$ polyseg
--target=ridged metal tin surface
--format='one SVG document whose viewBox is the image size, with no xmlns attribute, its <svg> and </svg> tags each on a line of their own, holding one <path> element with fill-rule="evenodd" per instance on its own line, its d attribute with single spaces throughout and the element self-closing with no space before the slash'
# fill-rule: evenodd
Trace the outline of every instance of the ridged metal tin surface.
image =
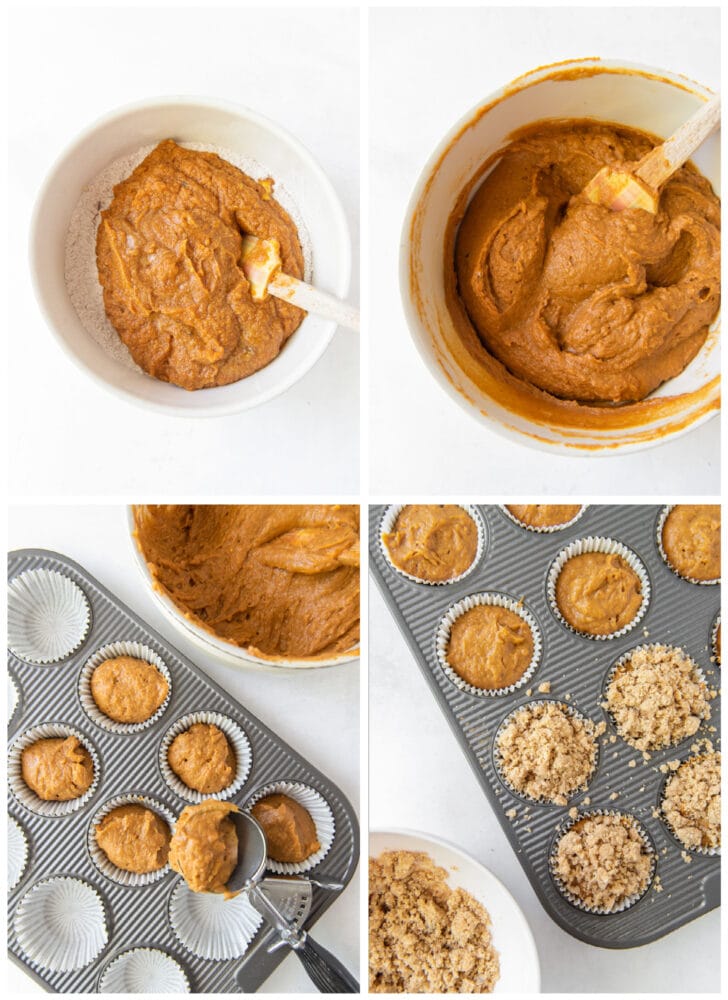
<svg viewBox="0 0 728 1000">
<path fill-rule="evenodd" d="M 258 787 L 276 780 L 298 781 L 316 788 L 331 806 L 337 830 L 331 851 L 310 874 L 347 884 L 357 867 L 359 836 L 355 812 L 340 790 L 123 604 L 76 563 L 59 554 L 42 550 L 20 550 L 9 555 L 8 580 L 35 567 L 59 571 L 80 585 L 92 606 L 92 626 L 82 646 L 62 662 L 47 666 L 31 666 L 8 652 L 8 667 L 23 695 L 10 723 L 10 741 L 29 728 L 47 722 L 65 723 L 89 737 L 101 759 L 101 780 L 96 792 L 82 809 L 65 817 L 48 818 L 32 813 L 8 793 L 8 811 L 21 825 L 29 841 L 29 860 L 23 876 L 8 898 L 9 955 L 48 989 L 57 992 L 96 992 L 103 969 L 114 956 L 132 947 L 158 948 L 173 957 L 187 973 L 192 993 L 240 992 L 236 977 L 240 973 L 245 992 L 254 992 L 288 953 L 288 947 L 267 952 L 278 936 L 263 923 L 244 956 L 226 961 L 210 961 L 193 956 L 177 939 L 168 920 L 170 897 L 181 878 L 172 870 L 150 886 L 124 887 L 103 876 L 92 862 L 86 846 L 89 822 L 101 804 L 113 796 L 135 792 L 155 797 L 177 817 L 187 803 L 168 788 L 159 771 L 158 748 L 165 731 L 175 720 L 192 711 L 218 711 L 232 718 L 242 727 L 252 745 L 253 761 L 249 776 L 233 800 L 242 806 Z M 13 926 L 17 905 L 32 886 L 50 875 L 70 875 L 83 879 L 99 893 L 105 907 L 109 941 L 95 961 L 77 972 L 54 973 L 29 961 L 18 945 Z M 100 646 L 120 640 L 137 640 L 157 651 L 172 672 L 172 698 L 160 719 L 149 728 L 131 735 L 115 735 L 94 724 L 80 706 L 77 681 L 85 660 Z M 314 888 L 307 928 L 332 904 L 339 893 Z"/>
<path fill-rule="evenodd" d="M 658 768 L 665 762 L 689 757 L 695 740 L 709 737 L 717 749 L 720 745 L 720 697 L 711 701 L 711 719 L 691 738 L 671 748 L 654 752 L 649 762 L 618 736 L 614 744 L 608 739 L 617 732 L 602 706 L 604 677 L 615 660 L 628 650 L 646 642 L 681 646 L 701 668 L 711 689 L 720 689 L 720 668 L 712 661 L 711 632 L 720 604 L 720 587 L 694 586 L 671 572 L 659 554 L 655 533 L 661 506 L 591 505 L 570 529 L 539 535 L 516 525 L 495 505 L 480 506 L 487 528 L 487 547 L 476 569 L 463 582 L 435 588 L 412 583 L 393 571 L 382 554 L 378 530 L 385 507 L 369 508 L 370 569 L 421 670 L 478 779 L 544 908 L 559 925 L 577 938 L 602 947 L 627 948 L 653 941 L 720 904 L 720 858 L 685 852 L 691 861 L 684 861 L 681 847 L 653 811 L 658 807 L 664 775 Z M 563 898 L 549 874 L 548 859 L 557 831 L 574 805 L 582 811 L 600 809 L 632 813 L 644 826 L 656 846 L 658 883 L 654 882 L 640 901 L 621 913 L 604 916 L 582 912 Z M 587 789 L 574 795 L 566 807 L 534 804 L 510 792 L 497 776 L 493 756 L 494 737 L 502 720 L 515 708 L 542 697 L 563 700 L 569 695 L 568 703 L 597 723 L 605 721 L 608 729 L 600 741 L 599 763 Z M 526 602 L 541 628 L 544 644 L 540 666 L 527 686 L 509 695 L 481 698 L 463 692 L 449 680 L 436 661 L 434 638 L 438 623 L 450 605 L 480 591 L 499 591 Z M 626 635 L 600 642 L 573 633 L 558 621 L 547 604 L 546 583 L 549 566 L 557 553 L 571 541 L 589 536 L 608 536 L 632 548 L 647 568 L 653 593 L 644 619 Z M 538 694 L 538 686 L 550 681 L 550 694 Z"/>
</svg>

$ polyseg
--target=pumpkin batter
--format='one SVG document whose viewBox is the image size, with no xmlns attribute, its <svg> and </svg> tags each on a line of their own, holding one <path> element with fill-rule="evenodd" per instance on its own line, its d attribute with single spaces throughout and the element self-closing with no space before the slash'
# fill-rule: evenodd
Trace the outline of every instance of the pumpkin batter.
<svg viewBox="0 0 728 1000">
<path fill-rule="evenodd" d="M 107 316 L 139 366 L 154 377 L 191 390 L 237 382 L 273 361 L 306 314 L 297 307 L 272 297 L 254 303 L 240 265 L 243 234 L 278 240 L 283 270 L 294 277 L 303 278 L 303 255 L 294 223 L 265 187 L 215 154 L 184 149 L 170 139 L 159 144 L 115 190 L 111 204 L 102 214 L 97 236 L 97 265 Z"/>
<path fill-rule="evenodd" d="M 251 810 L 252 815 L 260 824 L 265 834 L 268 857 L 278 862 L 301 863 L 319 850 L 321 845 L 317 838 L 316 828 L 311 816 L 305 808 L 292 798 L 283 794 L 273 793 L 256 802 Z"/>
<path fill-rule="evenodd" d="M 662 531 L 662 546 L 668 561 L 677 573 L 687 578 L 704 581 L 719 579 L 721 574 L 721 511 L 719 505 L 676 505 L 667 516 Z"/>
<path fill-rule="evenodd" d="M 471 566 L 476 555 L 478 543 L 478 532 L 472 517 L 459 505 L 405 505 L 397 516 L 391 531 L 383 535 L 384 543 L 394 566 L 421 580 L 429 582 L 445 582 L 461 575 Z"/>
<path fill-rule="evenodd" d="M 620 168 L 636 162 L 657 143 L 646 134 L 624 126 L 588 121 L 560 121 L 533 125 L 519 132 L 479 188 L 464 214 L 455 246 L 455 263 L 459 295 L 482 346 L 518 379 L 559 399 L 597 404 L 637 402 L 684 369 L 700 349 L 718 309 L 720 290 L 720 203 L 707 180 L 690 166 L 682 167 L 663 187 L 656 216 L 637 208 L 616 212 L 588 200 L 581 191 L 605 164 Z"/>
<path fill-rule="evenodd" d="M 477 605 L 459 616 L 452 624 L 446 655 L 447 662 L 456 673 L 472 686 L 482 689 L 499 690 L 517 683 L 529 667 L 534 651 L 533 637 L 529 626 L 519 615 L 507 609 L 493 605 Z"/>
<path fill-rule="evenodd" d="M 230 786 L 236 775 L 236 761 L 234 752 L 225 734 L 216 725 L 203 723 L 194 723 L 189 729 L 176 736 L 168 749 L 168 762 L 171 769 L 186 786 L 203 794 L 217 793 Z"/>
<path fill-rule="evenodd" d="M 96 667 L 91 677 L 90 686 L 94 701 L 102 713 L 114 721 L 127 724 L 137 724 L 149 720 L 164 702 L 169 692 L 168 682 L 156 666 L 143 660 L 128 656 L 121 656 L 106 660 Z"/>
<path fill-rule="evenodd" d="M 170 839 L 170 831 L 167 822 L 154 811 L 139 804 L 126 804 L 111 810 L 96 826 L 96 841 L 111 863 L 123 870 L 135 873 L 149 873 L 163 868 L 167 863 Z"/>
<path fill-rule="evenodd" d="M 359 507 L 343 505 L 218 505 L 182 506 L 167 505 L 135 508 L 136 535 L 154 579 L 186 615 L 224 639 L 261 656 L 277 659 L 326 657 L 351 650 L 359 640 Z"/>
<path fill-rule="evenodd" d="M 75 736 L 40 739 L 22 751 L 21 760 L 21 770 L 23 781 L 44 801 L 69 801 L 83 796 L 93 783 L 94 773 L 93 761 L 88 751 Z"/>
<path fill-rule="evenodd" d="M 574 519 L 581 509 L 581 505 L 558 505 L 533 504 L 529 505 L 507 505 L 507 510 L 519 521 L 523 524 L 532 527 L 556 527 L 564 525 Z"/>
<path fill-rule="evenodd" d="M 170 867 L 182 875 L 191 890 L 195 892 L 206 892 L 227 893 L 226 884 L 238 862 L 238 839 L 235 825 L 229 817 L 230 813 L 239 811 L 235 804 L 213 800 L 207 800 L 199 804 L 185 807 L 179 817 L 170 843 L 169 860 Z"/>
<path fill-rule="evenodd" d="M 642 588 L 639 576 L 618 553 L 588 552 L 568 558 L 557 578 L 555 591 L 557 606 L 565 620 L 577 631 L 593 635 L 608 635 L 621 629 L 632 621 L 639 611 L 642 604 Z"/>
</svg>

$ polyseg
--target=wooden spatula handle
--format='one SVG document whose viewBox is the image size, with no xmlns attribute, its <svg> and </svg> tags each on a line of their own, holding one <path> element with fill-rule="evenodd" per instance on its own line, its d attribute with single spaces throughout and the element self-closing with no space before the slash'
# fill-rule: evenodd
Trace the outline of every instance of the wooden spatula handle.
<svg viewBox="0 0 728 1000">
<path fill-rule="evenodd" d="M 688 160 L 693 153 L 720 123 L 720 97 L 716 96 L 705 103 L 664 143 L 656 147 L 642 159 L 635 170 L 635 174 L 652 188 L 657 189 L 681 166 Z"/>
</svg>

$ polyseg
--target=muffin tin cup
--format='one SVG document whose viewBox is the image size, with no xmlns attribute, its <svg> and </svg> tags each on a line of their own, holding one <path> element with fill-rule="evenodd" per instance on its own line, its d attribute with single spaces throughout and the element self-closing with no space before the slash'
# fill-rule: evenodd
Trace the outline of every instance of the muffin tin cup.
<svg viewBox="0 0 728 1000">
<path fill-rule="evenodd" d="M 541 632 L 535 618 L 522 602 L 519 602 L 505 594 L 494 592 L 485 592 L 468 596 L 452 605 L 441 619 L 435 634 L 435 651 L 440 668 L 452 683 L 461 690 L 478 697 L 494 697 L 510 694 L 522 687 L 532 678 L 539 664 L 542 651 L 542 643 Z M 516 614 L 529 626 L 533 641 L 533 653 L 529 665 L 522 676 L 515 683 L 503 688 L 493 689 L 479 688 L 466 682 L 447 661 L 447 649 L 453 624 L 462 615 L 478 605 L 501 607 Z"/>
<path fill-rule="evenodd" d="M 570 818 L 559 827 L 553 840 L 548 865 L 551 877 L 560 894 L 571 904 L 584 912 L 601 916 L 612 915 L 623 912 L 633 906 L 647 894 L 653 884 L 657 865 L 657 855 L 653 841 L 646 829 L 634 816 L 620 811 L 596 809 L 581 813 L 574 818 Z M 639 835 L 645 847 L 651 863 L 649 876 L 643 889 L 622 901 L 619 905 L 609 909 L 589 906 L 567 888 L 555 870 L 556 854 L 561 839 L 579 821 L 599 816 L 615 816 L 627 822 Z"/>
<path fill-rule="evenodd" d="M 101 974 L 99 981 L 98 992 L 119 994 L 138 993 L 154 994 L 163 993 L 171 993 L 182 994 L 190 992 L 190 985 L 186 972 L 178 962 L 164 952 L 154 948 L 139 947 L 123 952 L 111 960 Z"/>
<path fill-rule="evenodd" d="M 596 732 L 597 726 L 594 722 L 570 704 L 551 698 L 543 698 L 534 700 L 511 711 L 502 721 L 496 731 L 493 744 L 493 760 L 500 781 L 512 794 L 526 801 L 540 805 L 561 808 L 565 806 L 545 797 L 534 796 L 513 786 L 508 780 L 503 772 L 499 741 L 500 735 L 511 722 L 521 713 L 528 713 L 539 705 L 548 704 L 555 705 L 571 717 L 582 722 L 593 737 L 594 751 L 594 759 L 590 773 L 581 785 L 571 790 L 566 797 L 568 802 L 588 789 L 598 767 L 600 754 L 599 737 Z"/>
<path fill-rule="evenodd" d="M 527 524 L 521 521 L 513 514 L 508 509 L 507 505 L 499 505 L 499 508 L 510 521 L 522 529 L 541 534 L 550 534 L 562 531 L 571 527 L 582 517 L 588 508 L 588 505 L 582 504 L 577 514 L 568 521 L 560 524 L 547 526 L 537 526 Z"/>
<path fill-rule="evenodd" d="M 140 732 L 152 726 L 161 718 L 169 704 L 172 693 L 172 678 L 169 669 L 160 656 L 148 646 L 135 641 L 121 641 L 105 645 L 94 652 L 86 661 L 79 676 L 78 691 L 82 707 L 91 720 L 100 727 L 114 734 L 131 734 Z M 125 723 L 114 720 L 101 711 L 94 699 L 91 688 L 91 682 L 94 671 L 104 662 L 117 657 L 129 657 L 145 661 L 157 668 L 167 681 L 168 689 L 166 698 L 154 714 L 140 723 Z"/>
<path fill-rule="evenodd" d="M 693 666 L 695 674 L 701 683 L 705 685 L 707 694 L 711 691 L 702 670 L 699 666 L 685 650 L 680 647 L 658 642 L 659 643 L 643 643 L 624 652 L 612 665 L 606 673 L 603 684 L 603 707 L 606 714 L 620 739 L 639 753 L 645 752 L 653 754 L 676 747 L 690 739 L 698 739 L 697 733 L 682 736 L 679 740 L 663 746 L 646 748 L 646 751 L 641 750 L 622 734 L 616 719 L 607 705 L 607 698 L 608 690 L 618 669 L 629 661 L 635 653 L 662 647 L 681 652 L 689 659 Z M 702 720 L 701 725 L 706 721 Z"/>
<path fill-rule="evenodd" d="M 96 959 L 108 942 L 108 932 L 104 902 L 101 896 L 90 884 L 76 877 L 60 876 L 45 879 L 32 886 L 18 904 L 14 924 L 19 945 L 29 960 L 46 969 L 57 973 L 74 971 L 85 967 Z"/>
<path fill-rule="evenodd" d="M 693 584 L 708 586 L 720 584 L 721 578 L 719 577 L 707 580 L 693 578 L 679 571 L 671 562 L 665 551 L 662 539 L 663 529 L 668 516 L 676 505 L 667 505 L 662 508 L 657 521 L 656 534 L 656 542 L 658 550 L 664 562 L 673 573 L 681 579 Z"/>
<path fill-rule="evenodd" d="M 14 890 L 23 877 L 28 861 L 28 841 L 24 829 L 12 816 L 7 816 L 7 885 L 8 891 Z"/>
<path fill-rule="evenodd" d="M 98 786 L 100 778 L 100 762 L 96 749 L 87 736 L 73 727 L 57 723 L 47 723 L 27 730 L 18 736 L 11 745 L 8 760 L 8 780 L 11 792 L 19 803 L 32 812 L 49 817 L 67 816 L 83 808 L 93 796 Z M 26 784 L 22 776 L 22 751 L 37 741 L 48 738 L 66 738 L 74 735 L 88 752 L 92 760 L 94 775 L 89 789 L 82 795 L 74 799 L 63 801 L 50 801 L 42 799 Z"/>
<path fill-rule="evenodd" d="M 382 553 L 387 563 L 392 570 L 404 578 L 412 582 L 429 586 L 446 586 L 460 582 L 469 576 L 479 564 L 484 554 L 486 543 L 486 532 L 484 523 L 480 514 L 474 506 L 462 504 L 458 505 L 469 515 L 475 524 L 477 531 L 477 546 L 476 553 L 469 567 L 460 574 L 443 581 L 430 581 L 415 576 L 396 566 L 391 557 L 384 540 L 384 535 L 392 530 L 400 513 L 407 504 L 389 505 L 385 510 L 381 520 L 379 531 L 379 541 Z"/>
<path fill-rule="evenodd" d="M 93 862 L 103 875 L 117 884 L 131 887 L 149 885 L 161 880 L 170 870 L 167 862 L 162 868 L 146 873 L 138 873 L 119 868 L 111 861 L 98 843 L 96 835 L 96 827 L 108 814 L 118 807 L 126 805 L 141 805 L 155 813 L 165 820 L 172 836 L 175 826 L 175 817 L 162 803 L 153 798 L 139 794 L 129 794 L 114 797 L 103 804 L 95 813 L 88 828 L 87 843 L 89 853 Z"/>
<path fill-rule="evenodd" d="M 66 576 L 54 570 L 31 569 L 13 578 L 8 585 L 8 610 L 7 631 L 8 647 L 14 655 L 25 662 L 37 665 L 50 665 L 64 661 L 79 649 L 89 633 L 91 622 L 91 612 L 89 602 L 80 587 Z"/>
<path fill-rule="evenodd" d="M 621 637 L 633 629 L 643 618 L 649 606 L 651 594 L 651 587 L 648 573 L 641 559 L 624 544 L 611 538 L 589 536 L 572 542 L 559 552 L 549 567 L 546 586 L 547 597 L 549 606 L 556 619 L 573 634 L 592 640 L 604 641 Z M 558 606 L 556 598 L 556 587 L 559 576 L 564 566 L 570 559 L 580 555 L 594 552 L 620 555 L 639 578 L 642 589 L 642 601 L 640 607 L 632 620 L 621 628 L 607 634 L 593 634 L 581 631 L 573 626 L 566 620 Z"/>
<path fill-rule="evenodd" d="M 718 643 L 718 635 L 721 624 L 721 614 L 719 613 L 716 618 L 711 631 L 711 647 L 714 663 L 717 667 L 721 667 L 721 658 L 720 649 Z"/>
<path fill-rule="evenodd" d="M 169 905 L 169 922 L 177 940 L 187 951 L 198 958 L 216 961 L 221 961 L 239 958 L 245 954 L 263 921 L 262 917 L 249 901 L 245 892 L 226 900 L 223 894 L 192 892 L 181 879 L 171 894 Z"/>
<path fill-rule="evenodd" d="M 714 847 L 690 847 L 683 842 L 669 821 L 663 809 L 667 786 L 670 780 L 679 772 L 680 768 L 665 774 L 659 789 L 659 804 L 658 808 L 660 821 L 671 836 L 683 851 L 706 857 L 716 857 L 721 855 L 721 845 Z M 698 758 L 708 756 L 704 753 L 697 753 L 680 761 L 680 766 Z"/>
<path fill-rule="evenodd" d="M 321 846 L 319 850 L 300 863 L 280 862 L 268 857 L 265 866 L 277 875 L 293 875 L 302 874 L 314 868 L 326 857 L 334 841 L 335 833 L 335 822 L 331 808 L 321 794 L 310 786 L 298 782 L 278 781 L 267 784 L 256 790 L 244 804 L 245 811 L 249 813 L 257 802 L 271 794 L 283 794 L 292 799 L 308 811 L 314 823 L 318 840 Z"/>
<path fill-rule="evenodd" d="M 163 778 L 171 790 L 182 799 L 190 803 L 196 804 L 211 798 L 224 800 L 232 798 L 245 784 L 252 766 L 252 751 L 249 739 L 238 723 L 227 716 L 213 712 L 196 712 L 184 716 L 176 721 L 166 732 L 161 743 L 159 753 L 159 765 Z M 218 792 L 202 793 L 187 786 L 175 773 L 169 765 L 168 756 L 169 748 L 176 737 L 189 729 L 196 723 L 214 725 L 224 733 L 232 746 L 236 761 L 236 776 L 230 785 Z"/>
</svg>

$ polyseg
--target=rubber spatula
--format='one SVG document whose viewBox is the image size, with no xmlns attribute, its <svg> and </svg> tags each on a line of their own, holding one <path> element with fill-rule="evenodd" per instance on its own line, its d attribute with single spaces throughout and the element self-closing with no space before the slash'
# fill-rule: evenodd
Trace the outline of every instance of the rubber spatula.
<svg viewBox="0 0 728 1000">
<path fill-rule="evenodd" d="M 619 211 L 629 208 L 639 208 L 656 215 L 659 201 L 659 189 L 720 124 L 720 97 L 714 97 L 705 103 L 667 140 L 653 149 L 638 161 L 632 171 L 603 167 L 587 185 L 584 192 L 591 201 Z"/>
<path fill-rule="evenodd" d="M 241 267 L 250 285 L 251 294 L 254 301 L 263 301 L 269 294 L 308 311 L 334 321 L 340 325 L 358 332 L 360 323 L 358 310 L 330 295 L 282 271 L 279 242 L 275 238 L 260 239 L 252 235 L 245 235 L 242 240 Z"/>
</svg>

